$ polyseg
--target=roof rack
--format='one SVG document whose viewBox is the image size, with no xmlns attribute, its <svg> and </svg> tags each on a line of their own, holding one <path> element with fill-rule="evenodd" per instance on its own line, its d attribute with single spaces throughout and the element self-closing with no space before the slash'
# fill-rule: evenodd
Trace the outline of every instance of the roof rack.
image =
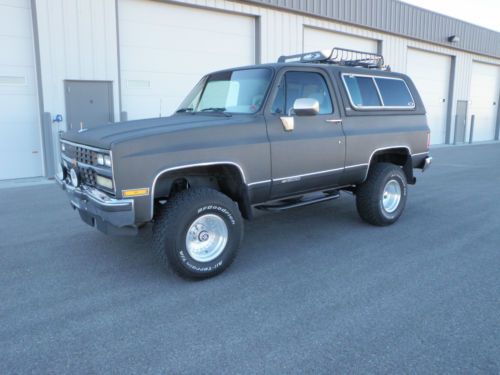
<svg viewBox="0 0 500 375">
<path fill-rule="evenodd" d="M 302 63 L 315 63 L 332 64 L 344 66 L 361 67 L 372 69 L 389 69 L 384 66 L 384 59 L 382 55 L 373 53 L 347 49 L 335 47 L 331 50 L 324 50 L 300 54 L 285 56 L 281 56 L 278 60 L 279 63 L 291 63 L 295 62 Z"/>
</svg>

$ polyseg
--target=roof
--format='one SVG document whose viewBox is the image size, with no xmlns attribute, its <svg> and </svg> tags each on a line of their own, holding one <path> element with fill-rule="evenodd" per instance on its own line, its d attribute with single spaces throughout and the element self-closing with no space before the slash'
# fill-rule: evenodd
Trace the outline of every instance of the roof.
<svg viewBox="0 0 500 375">
<path fill-rule="evenodd" d="M 321 63 L 294 63 L 296 62 L 289 63 L 277 62 L 275 63 L 255 64 L 251 65 L 228 68 L 209 73 L 208 75 L 236 70 L 267 68 L 272 69 L 276 71 L 284 67 L 291 68 L 316 68 L 327 69 L 336 72 L 358 74 L 372 75 L 384 77 L 395 77 L 404 78 L 408 77 L 406 74 L 394 71 L 382 69 L 371 69 L 363 67 L 351 66 L 343 66 L 335 64 Z"/>
<path fill-rule="evenodd" d="M 245 2 L 268 6 L 285 10 L 314 16 L 365 27 L 379 31 L 390 33 L 466 51 L 493 57 L 500 58 L 500 33 L 495 31 L 399 1 L 393 0 L 244 0 Z M 451 35 L 457 35 L 461 40 L 457 43 L 452 43 L 447 40 Z"/>
</svg>

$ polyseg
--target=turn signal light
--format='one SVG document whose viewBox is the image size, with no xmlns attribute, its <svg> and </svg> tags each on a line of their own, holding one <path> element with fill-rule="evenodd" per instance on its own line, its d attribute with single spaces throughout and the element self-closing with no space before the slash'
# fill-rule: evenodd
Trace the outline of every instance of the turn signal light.
<svg viewBox="0 0 500 375">
<path fill-rule="evenodd" d="M 149 195 L 149 188 L 139 188 L 141 189 L 136 189 L 122 190 L 122 193 L 123 197 L 132 197 L 145 196 Z"/>
</svg>

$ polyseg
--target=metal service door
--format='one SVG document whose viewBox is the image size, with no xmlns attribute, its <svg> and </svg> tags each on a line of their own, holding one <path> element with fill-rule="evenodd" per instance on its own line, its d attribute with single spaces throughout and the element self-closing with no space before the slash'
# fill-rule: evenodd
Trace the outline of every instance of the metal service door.
<svg viewBox="0 0 500 375">
<path fill-rule="evenodd" d="M 104 125 L 114 121 L 113 108 L 113 101 L 112 82 L 106 81 L 80 81 L 66 80 L 65 85 L 66 113 L 68 128 L 72 129 L 89 128 Z"/>
</svg>

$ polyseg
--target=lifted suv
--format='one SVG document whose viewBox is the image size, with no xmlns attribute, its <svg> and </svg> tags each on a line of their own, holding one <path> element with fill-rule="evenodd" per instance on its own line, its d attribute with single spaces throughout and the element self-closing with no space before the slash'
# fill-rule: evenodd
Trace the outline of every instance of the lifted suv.
<svg viewBox="0 0 500 375">
<path fill-rule="evenodd" d="M 243 218 L 252 219 L 252 209 L 279 211 L 338 198 L 341 190 L 355 193 L 358 213 L 365 222 L 381 226 L 392 224 L 402 215 L 407 197 L 407 184 L 415 184 L 414 168 L 425 170 L 431 163 L 429 152 L 429 130 L 422 101 L 412 81 L 405 75 L 391 72 L 384 68 L 382 56 L 346 50 L 333 50 L 281 57 L 278 63 L 231 69 L 208 74 L 194 88 L 174 115 L 169 117 L 125 122 L 77 132 L 67 132 L 61 136 L 62 172 L 59 182 L 68 195 L 71 203 L 86 223 L 108 234 L 135 234 L 144 223 L 153 222 L 153 248 L 181 277 L 204 278 L 216 275 L 228 267 L 235 257 L 243 236 Z"/>
</svg>

